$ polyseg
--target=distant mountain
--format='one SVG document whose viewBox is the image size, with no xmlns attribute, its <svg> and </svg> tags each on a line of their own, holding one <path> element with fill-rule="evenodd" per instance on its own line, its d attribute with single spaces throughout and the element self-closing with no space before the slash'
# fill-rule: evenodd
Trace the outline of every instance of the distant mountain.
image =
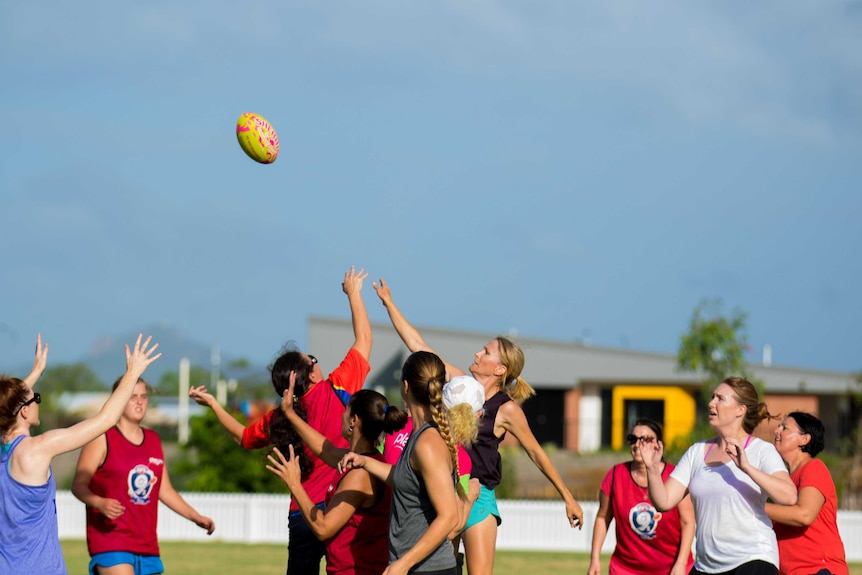
<svg viewBox="0 0 862 575">
<path fill-rule="evenodd" d="M 156 324 L 132 329 L 128 333 L 115 336 L 107 336 L 99 338 L 92 343 L 86 356 L 82 357 L 79 361 L 88 364 L 106 384 L 111 385 L 116 378 L 125 372 L 124 344 L 132 345 L 139 333 L 153 336 L 153 340 L 159 343 L 159 351 L 163 355 L 147 369 L 144 377 L 154 385 L 158 383 L 164 373 L 178 370 L 180 360 L 185 357 L 194 366 L 208 368 L 211 363 L 211 346 L 190 339 L 172 326 L 165 324 Z M 222 355 L 220 363 L 223 373 L 226 366 L 234 357 Z"/>
</svg>

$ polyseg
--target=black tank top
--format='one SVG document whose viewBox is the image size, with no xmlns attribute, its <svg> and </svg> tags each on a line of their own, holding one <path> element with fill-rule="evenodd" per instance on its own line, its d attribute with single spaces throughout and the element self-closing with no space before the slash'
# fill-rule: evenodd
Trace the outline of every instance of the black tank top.
<svg viewBox="0 0 862 575">
<path fill-rule="evenodd" d="M 505 431 L 501 437 L 494 436 L 494 429 L 497 413 L 501 405 L 512 400 L 505 392 L 500 391 L 484 403 L 484 412 L 479 428 L 477 441 L 467 450 L 472 462 L 471 477 L 476 477 L 487 489 L 495 489 L 501 481 L 502 475 L 502 464 L 498 446 L 505 436 Z"/>
</svg>

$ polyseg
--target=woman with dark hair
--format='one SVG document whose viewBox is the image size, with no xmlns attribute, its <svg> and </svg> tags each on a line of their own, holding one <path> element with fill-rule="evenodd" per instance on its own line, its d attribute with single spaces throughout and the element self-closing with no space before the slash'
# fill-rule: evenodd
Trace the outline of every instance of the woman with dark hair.
<svg viewBox="0 0 862 575">
<path fill-rule="evenodd" d="M 782 575 L 849 575 L 844 548 L 837 525 L 837 496 L 835 486 L 828 468 L 817 456 L 823 450 L 825 430 L 822 421 L 813 415 L 803 412 L 795 411 L 788 414 L 776 430 L 774 444 L 790 472 L 790 477 L 798 491 L 798 503 L 786 506 L 766 503 L 766 512 L 772 520 L 778 543 L 780 564 L 779 571 Z"/>
<path fill-rule="evenodd" d="M 647 445 L 639 441 L 642 458 L 646 467 L 650 499 L 659 511 L 665 512 L 675 507 L 690 493 L 696 521 L 696 544 L 695 563 L 690 575 L 705 573 L 725 573 L 739 575 L 775 575 L 778 570 L 778 546 L 764 506 L 768 498 L 781 505 L 794 505 L 797 500 L 797 492 L 778 453 L 773 445 L 751 435 L 763 419 L 775 418 L 759 399 L 757 391 L 747 379 L 730 376 L 717 386 L 708 405 L 710 424 L 716 434 L 715 439 L 695 443 L 684 454 L 668 479 L 662 477 L 663 442 L 659 441 Z"/>
<path fill-rule="evenodd" d="M 443 388 L 445 381 L 445 367 L 441 359 L 431 352 L 420 351 L 409 355 L 402 369 L 401 394 L 414 423 L 414 428 L 400 457 L 394 466 L 383 462 L 379 458 L 352 452 L 346 454 L 339 464 L 341 470 L 364 468 L 371 474 L 391 485 L 393 491 L 388 540 L 389 562 L 384 575 L 401 575 L 407 573 L 434 575 L 455 575 L 456 563 L 453 546 L 448 537 L 459 521 L 459 511 L 456 493 L 458 474 L 457 453 L 443 404 Z"/>
<path fill-rule="evenodd" d="M 632 460 L 612 467 L 602 482 L 599 494 L 599 507 L 594 526 L 588 575 L 599 575 L 601 571 L 600 554 L 611 522 L 615 520 L 616 546 L 610 560 L 609 571 L 610 575 L 636 575 L 647 571 L 660 575 L 686 575 L 693 564 L 691 552 L 695 529 L 693 508 L 689 497 L 685 497 L 676 508 L 663 513 L 656 510 L 649 500 L 646 468 L 641 455 L 642 448 L 663 440 L 661 425 L 650 419 L 642 418 L 634 421 L 626 439 L 630 447 Z M 661 475 L 665 481 L 675 467 L 662 459 L 663 467 Z"/>
<path fill-rule="evenodd" d="M 326 544 L 326 572 L 332 575 L 381 575 L 387 566 L 387 545 L 391 492 L 384 482 L 361 469 L 353 469 L 339 475 L 328 488 L 325 509 L 316 506 L 302 485 L 300 467 L 294 446 L 289 445 L 287 457 L 276 447 L 273 455 L 269 455 L 267 469 L 279 476 L 288 487 L 304 518 L 316 537 Z M 341 435 L 348 443 L 348 448 L 339 448 L 305 422 L 294 409 L 294 392 L 295 376 L 291 376 L 290 386 L 283 394 L 282 410 L 312 453 L 334 468 L 349 450 L 383 461 L 377 446 L 383 434 L 389 434 L 403 427 L 407 419 L 406 413 L 389 404 L 383 395 L 373 390 L 359 390 L 349 400 L 342 421 Z"/>
<path fill-rule="evenodd" d="M 368 361 L 372 345 L 372 333 L 361 291 L 363 282 L 367 275 L 363 270 L 355 271 L 353 266 L 345 273 L 342 289 L 347 296 L 351 311 L 355 340 L 341 364 L 325 379 L 316 357 L 294 350 L 284 351 L 271 366 L 271 380 L 280 399 L 289 386 L 291 373 L 295 374 L 297 400 L 293 408 L 299 416 L 336 446 L 346 448 L 348 444 L 341 434 L 341 423 L 348 397 L 360 390 L 370 369 Z M 273 409 L 258 421 L 246 427 L 229 414 L 204 387 L 190 388 L 189 394 L 197 403 L 210 407 L 219 421 L 237 443 L 247 449 L 258 449 L 274 444 L 285 454 L 292 444 L 302 472 L 302 485 L 309 496 L 322 510 L 328 486 L 337 478 L 337 472 L 304 447 L 296 431 L 280 408 Z M 290 507 L 287 575 L 318 575 L 321 560 L 325 553 L 325 546 L 310 530 L 294 498 Z"/>
<path fill-rule="evenodd" d="M 154 353 L 159 344 L 151 344 L 151 338 L 144 339 L 139 335 L 133 348 L 125 347 L 127 369 L 118 386 L 96 415 L 67 428 L 49 430 L 36 436 L 31 435 L 32 429 L 40 424 L 39 411 L 41 396 L 32 389 L 46 368 L 48 348 L 38 336 L 33 370 L 25 380 L 0 376 L 0 433 L 2 437 L 2 451 L 0 455 L 0 574 L 66 575 L 67 571 L 59 541 L 56 507 L 56 485 L 51 466 L 54 457 L 78 449 L 105 432 L 119 420 L 139 379 L 149 365 L 162 355 Z"/>
<path fill-rule="evenodd" d="M 535 465 L 555 487 L 565 503 L 566 516 L 571 526 L 581 528 L 583 524 L 583 511 L 563 481 L 559 473 L 533 434 L 521 405 L 536 392 L 520 375 L 524 365 L 524 354 L 519 346 L 506 337 L 499 336 L 486 344 L 475 356 L 468 372 L 485 388 L 484 414 L 480 423 L 477 441 L 467 450 L 474 465 L 470 475 L 480 481 L 480 493 L 471 510 L 462 536 L 469 575 L 491 575 L 493 571 L 497 532 L 501 519 L 496 500 L 495 489 L 502 480 L 502 462 L 499 452 L 499 446 L 506 434 L 511 432 Z M 406 319 L 393 302 L 389 287 L 382 278 L 379 285 L 375 282 L 373 286 L 387 311 L 397 333 L 411 352 L 423 351 L 434 352 L 421 335 Z M 465 374 L 463 370 L 444 360 L 447 380 Z"/>
</svg>

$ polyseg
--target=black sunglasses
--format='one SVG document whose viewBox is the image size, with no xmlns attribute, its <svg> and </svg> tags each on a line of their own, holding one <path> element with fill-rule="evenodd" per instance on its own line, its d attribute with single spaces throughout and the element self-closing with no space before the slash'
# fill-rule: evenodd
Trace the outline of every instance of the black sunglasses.
<svg viewBox="0 0 862 575">
<path fill-rule="evenodd" d="M 13 414 L 13 417 L 18 415 L 19 412 L 25 407 L 33 403 L 41 404 L 41 396 L 39 392 L 34 392 L 34 396 L 17 407 Z"/>
<path fill-rule="evenodd" d="M 626 440 L 629 445 L 634 445 L 641 441 L 645 444 L 650 444 L 654 442 L 657 438 L 650 436 L 636 436 L 632 434 L 628 434 L 626 437 Z"/>
<path fill-rule="evenodd" d="M 308 354 L 308 356 L 311 362 L 312 366 L 318 363 L 318 359 L 315 356 Z"/>
</svg>

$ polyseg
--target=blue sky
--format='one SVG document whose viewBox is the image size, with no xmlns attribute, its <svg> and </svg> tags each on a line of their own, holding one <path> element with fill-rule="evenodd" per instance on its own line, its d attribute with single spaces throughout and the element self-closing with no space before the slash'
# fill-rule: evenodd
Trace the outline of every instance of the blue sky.
<svg viewBox="0 0 862 575">
<path fill-rule="evenodd" d="M 0 97 L 5 112 L 0 145 L 0 201 L 4 225 L 0 263 L 0 369 L 29 360 L 37 330 L 50 342 L 52 362 L 73 360 L 87 353 L 96 338 L 163 321 L 203 343 L 217 342 L 225 353 L 267 361 L 288 338 L 304 343 L 308 315 L 348 317 L 340 280 L 351 263 L 389 281 L 396 301 L 415 324 L 567 340 L 589 339 L 596 345 L 673 353 L 695 306 L 706 297 L 749 312 L 751 347 L 771 344 L 775 364 L 846 371 L 861 369 L 862 199 L 862 2 L 701 3 L 445 1 L 429 3 L 383 2 L 5 2 L 0 9 Z M 280 158 L 268 167 L 244 157 L 234 135 L 235 121 L 246 110 L 266 116 L 281 136 Z M 364 291 L 373 321 L 387 319 L 369 283 Z"/>
</svg>

